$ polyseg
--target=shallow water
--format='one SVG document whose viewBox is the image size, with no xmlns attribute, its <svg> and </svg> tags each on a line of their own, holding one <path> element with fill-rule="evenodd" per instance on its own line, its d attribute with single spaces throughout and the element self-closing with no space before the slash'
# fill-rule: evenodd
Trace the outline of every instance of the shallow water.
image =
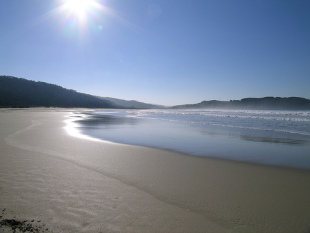
<svg viewBox="0 0 310 233">
<path fill-rule="evenodd" d="M 170 150 L 196 156 L 202 156 L 279 166 L 310 169 L 310 111 L 255 111 L 193 110 L 117 110 L 113 111 L 100 111 L 86 114 L 74 122 L 80 133 L 99 139 L 120 143 L 145 146 Z"/>
</svg>

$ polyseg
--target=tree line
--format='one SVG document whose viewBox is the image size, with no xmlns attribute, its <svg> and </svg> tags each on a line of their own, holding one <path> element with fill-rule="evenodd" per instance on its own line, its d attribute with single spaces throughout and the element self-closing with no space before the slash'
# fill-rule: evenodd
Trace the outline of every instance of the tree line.
<svg viewBox="0 0 310 233">
<path fill-rule="evenodd" d="M 76 91 L 67 89 L 60 86 L 43 82 L 38 82 L 10 76 L 0 76 L 0 107 L 19 107 L 23 108 L 28 107 L 53 107 L 76 108 L 74 107 L 83 108 L 114 108 L 116 107 L 111 101 L 100 99 L 97 97 L 87 94 L 76 92 Z"/>
</svg>

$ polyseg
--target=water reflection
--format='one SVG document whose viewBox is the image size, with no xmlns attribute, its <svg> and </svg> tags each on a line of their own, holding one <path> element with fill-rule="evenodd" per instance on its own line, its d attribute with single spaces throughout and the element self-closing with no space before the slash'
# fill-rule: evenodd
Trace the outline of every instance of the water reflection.
<svg viewBox="0 0 310 233">
<path fill-rule="evenodd" d="M 281 138 L 263 137 L 259 136 L 245 135 L 240 135 L 240 139 L 248 141 L 258 142 L 275 143 L 283 144 L 294 145 L 304 145 L 309 143 L 308 141 L 304 140 L 300 140 L 288 138 Z"/>
<path fill-rule="evenodd" d="M 209 137 L 222 137 L 240 139 L 246 141 L 268 143 L 282 144 L 293 145 L 303 145 L 310 144 L 310 142 L 306 140 L 299 139 L 287 137 L 268 136 L 268 132 L 266 132 L 262 135 L 254 135 L 247 132 L 242 132 L 247 130 L 229 128 L 223 127 L 216 127 L 208 125 L 201 126 L 185 125 L 172 124 L 167 125 L 159 131 L 151 126 L 156 121 L 148 121 L 144 119 L 111 115 L 101 115 L 89 113 L 84 115 L 88 116 L 74 121 L 79 124 L 79 128 L 89 129 L 91 128 L 98 129 L 111 129 L 116 127 L 114 126 L 120 126 L 119 131 L 122 127 L 131 126 L 138 126 L 134 128 L 136 129 L 131 128 L 132 132 L 132 135 L 135 135 L 135 131 L 140 131 L 142 126 L 146 132 L 148 129 L 148 134 L 150 135 L 156 131 L 156 135 L 163 138 L 167 137 L 166 132 L 170 127 L 169 133 L 170 133 L 169 137 L 176 139 L 181 137 L 180 132 L 180 128 L 184 127 L 187 129 L 181 131 L 189 133 L 189 130 L 199 132 L 203 135 Z M 171 135 L 171 131 L 175 133 L 175 135 Z M 157 126 L 160 128 L 160 125 Z M 174 130 L 170 129 L 174 128 Z M 175 129 L 178 128 L 179 130 Z"/>
<path fill-rule="evenodd" d="M 268 132 L 264 132 L 264 135 L 254 135 L 249 133 L 245 133 L 240 130 L 236 130 L 232 129 L 228 130 L 223 130 L 217 129 L 219 130 L 212 129 L 212 127 L 204 127 L 201 131 L 202 134 L 206 136 L 216 137 L 220 137 L 235 138 L 247 141 L 255 142 L 268 143 L 284 144 L 291 145 L 303 145 L 310 144 L 310 141 L 289 137 L 290 135 L 286 138 L 273 135 L 274 136 L 268 136 Z"/>
<path fill-rule="evenodd" d="M 87 114 L 87 117 L 83 119 L 75 121 L 84 127 L 102 127 L 107 128 L 104 126 L 108 126 L 127 125 L 137 125 L 140 120 L 135 118 L 125 117 L 116 116 L 108 115 L 103 115 Z"/>
<path fill-rule="evenodd" d="M 151 147 L 165 149 L 184 153 L 189 155 L 213 157 L 241 161 L 272 165 L 310 169 L 309 155 L 310 147 L 310 142 L 307 137 L 303 137 L 299 135 L 271 131 L 244 129 L 213 125 L 178 122 L 166 120 L 152 119 L 145 119 L 130 117 L 126 117 L 126 113 L 106 114 L 90 114 L 83 114 L 83 118 L 76 118 L 77 127 L 82 134 L 112 142 Z"/>
</svg>

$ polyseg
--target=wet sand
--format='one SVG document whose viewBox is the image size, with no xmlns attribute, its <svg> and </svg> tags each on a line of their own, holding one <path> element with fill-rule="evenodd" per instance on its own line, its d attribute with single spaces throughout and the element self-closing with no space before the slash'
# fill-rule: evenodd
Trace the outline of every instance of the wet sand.
<svg viewBox="0 0 310 233">
<path fill-rule="evenodd" d="M 54 109 L 27 109 L 20 110 L 0 109 L 0 226 L 0 230 L 10 230 L 14 224 L 21 223 L 46 232 L 258 232 L 310 232 L 310 171 L 280 168 L 189 156 L 163 150 L 96 141 L 70 136 L 64 128 L 72 110 Z M 21 231 L 26 228 L 20 227 Z"/>
</svg>

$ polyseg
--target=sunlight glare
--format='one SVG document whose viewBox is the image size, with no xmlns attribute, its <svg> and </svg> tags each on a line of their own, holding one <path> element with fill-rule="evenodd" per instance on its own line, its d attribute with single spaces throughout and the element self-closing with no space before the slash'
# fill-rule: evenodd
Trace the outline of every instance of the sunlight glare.
<svg viewBox="0 0 310 233">
<path fill-rule="evenodd" d="M 93 10 L 92 8 L 95 8 L 96 6 L 97 5 L 95 0 L 65 0 L 64 8 L 69 11 L 76 16 L 81 20 L 86 20 L 86 18 L 87 12 Z"/>
</svg>

